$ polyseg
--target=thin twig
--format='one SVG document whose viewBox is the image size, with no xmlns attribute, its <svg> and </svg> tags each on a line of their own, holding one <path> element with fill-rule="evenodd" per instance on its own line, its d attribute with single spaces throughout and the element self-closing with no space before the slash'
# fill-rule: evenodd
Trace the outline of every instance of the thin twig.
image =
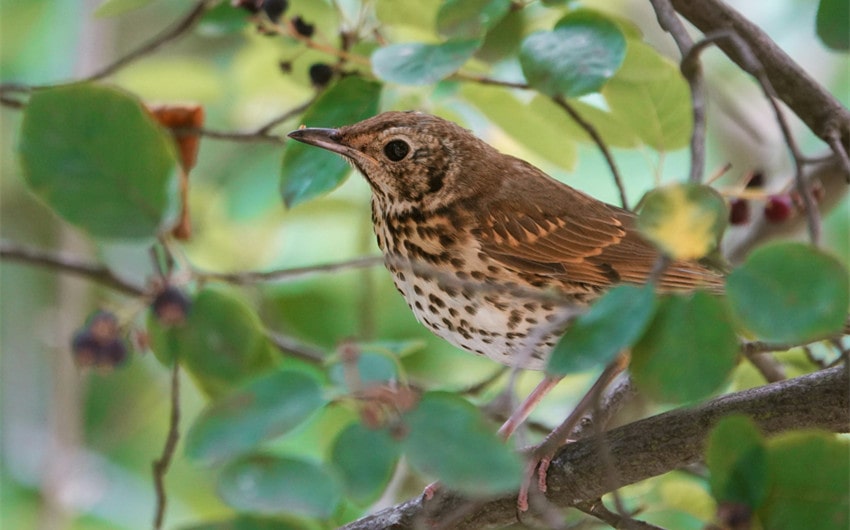
<svg viewBox="0 0 850 530">
<path fill-rule="evenodd" d="M 167 501 L 164 483 L 164 479 L 174 454 L 179 438 L 180 403 L 179 398 L 179 364 L 175 362 L 172 369 L 171 388 L 171 404 L 169 428 L 161 456 L 152 463 L 152 468 L 156 497 L 156 506 L 153 526 L 154 530 L 161 530 Z"/>
<path fill-rule="evenodd" d="M 317 274 L 359 269 L 377 266 L 383 262 L 383 258 L 378 256 L 366 256 L 338 262 L 318 265 L 261 272 L 252 272 L 222 273 L 195 271 L 196 278 L 203 281 L 215 280 L 239 285 L 252 284 L 272 281 L 289 282 L 303 279 Z"/>
<path fill-rule="evenodd" d="M 155 51 L 165 44 L 182 36 L 195 26 L 208 9 L 217 2 L 213 0 L 199 0 L 186 14 L 169 28 L 155 36 L 130 52 L 87 77 L 85 81 L 95 81 L 107 77 L 128 64 Z"/>
<path fill-rule="evenodd" d="M 327 355 L 323 350 L 316 346 L 311 345 L 293 337 L 272 331 L 267 331 L 266 336 L 277 348 L 283 352 L 313 364 L 322 364 L 326 359 Z"/>
<path fill-rule="evenodd" d="M 306 111 L 316 100 L 318 96 L 318 91 L 315 95 L 303 103 L 289 110 L 267 122 L 256 130 L 254 134 L 267 134 L 272 129 L 278 125 Z"/>
<path fill-rule="evenodd" d="M 703 72 L 698 59 L 699 52 L 705 47 L 700 45 L 695 45 L 669 0 L 650 0 L 656 13 L 660 26 L 672 36 L 682 56 L 680 67 L 682 73 L 689 85 L 691 93 L 693 124 L 690 146 L 691 156 L 691 164 L 689 180 L 696 183 L 701 182 L 705 168 L 705 142 L 706 134 L 705 89 Z"/>
<path fill-rule="evenodd" d="M 777 102 L 779 98 L 771 83 L 762 64 L 750 48 L 746 41 L 737 34 L 727 30 L 720 30 L 705 35 L 701 45 L 723 41 L 729 41 L 736 49 L 744 70 L 754 77 L 759 84 L 766 98 L 772 109 L 786 144 L 791 154 L 795 169 L 794 174 L 796 190 L 802 199 L 807 222 L 810 240 L 815 245 L 819 243 L 821 229 L 819 212 L 810 188 L 806 182 L 803 171 L 804 157 L 800 151 L 786 119 Z"/>
<path fill-rule="evenodd" d="M 571 117 L 592 139 L 597 145 L 601 151 L 611 171 L 620 196 L 621 205 L 625 209 L 629 209 L 628 202 L 623 182 L 615 162 L 607 146 L 591 123 L 587 121 L 577 112 L 575 108 L 571 105 L 561 96 L 557 96 L 552 98 L 555 103 L 566 111 Z"/>
<path fill-rule="evenodd" d="M 78 257 L 29 247 L 6 241 L 0 241 L 0 259 L 15 262 L 25 263 L 72 274 L 83 277 L 129 295 L 140 296 L 145 294 L 145 289 L 129 282 L 117 276 L 105 265 L 85 261 Z"/>
<path fill-rule="evenodd" d="M 837 129 L 833 128 L 826 134 L 826 140 L 833 152 L 839 159 L 848 183 L 850 183 L 850 159 L 844 145 L 841 140 L 840 132 Z"/>
<path fill-rule="evenodd" d="M 630 517 L 615 513 L 609 510 L 603 503 L 601 499 L 593 501 L 578 503 L 575 507 L 579 510 L 608 524 L 613 528 L 632 530 L 663 530 L 662 528 L 643 521 L 636 520 Z"/>
</svg>

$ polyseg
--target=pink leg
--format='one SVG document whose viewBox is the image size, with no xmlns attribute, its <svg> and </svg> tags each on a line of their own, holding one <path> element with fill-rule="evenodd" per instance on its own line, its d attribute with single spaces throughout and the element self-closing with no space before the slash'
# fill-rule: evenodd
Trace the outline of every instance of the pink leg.
<svg viewBox="0 0 850 530">
<path fill-rule="evenodd" d="M 622 372 L 627 368 L 631 356 L 627 353 L 621 355 L 607 366 L 602 373 L 565 421 L 548 434 L 542 443 L 535 447 L 529 460 L 528 475 L 521 486 L 517 501 L 518 511 L 523 512 L 528 509 L 528 495 L 531 479 L 536 467 L 538 475 L 538 486 L 540 491 L 545 493 L 547 488 L 546 481 L 548 469 L 556 450 L 568 441 L 568 437 L 586 412 L 593 406 L 594 401 L 598 399 L 609 384 Z"/>
<path fill-rule="evenodd" d="M 557 384 L 561 380 L 563 376 L 557 376 L 547 375 L 535 388 L 531 393 L 510 416 L 499 429 L 498 434 L 504 439 L 508 439 L 513 433 L 527 418 L 536 406 Z"/>
</svg>

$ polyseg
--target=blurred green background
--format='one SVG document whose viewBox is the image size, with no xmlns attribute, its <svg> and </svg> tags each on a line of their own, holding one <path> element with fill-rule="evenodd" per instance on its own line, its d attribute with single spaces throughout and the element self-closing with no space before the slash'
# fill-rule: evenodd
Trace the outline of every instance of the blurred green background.
<svg viewBox="0 0 850 530">
<path fill-rule="evenodd" d="M 96 306 L 143 319 L 145 307 L 129 307 L 119 295 L 85 281 L 29 266 L 1 262 L 0 267 L 0 327 L 2 423 L 0 430 L 0 524 L 5 528 L 84 529 L 150 527 L 154 497 L 149 463 L 159 455 L 167 430 L 169 373 L 150 355 L 135 353 L 128 365 L 110 373 L 77 369 L 70 355 L 70 337 Z M 377 254 L 368 211 L 369 190 L 362 178 L 351 178 L 330 195 L 285 212 L 278 192 L 281 145 L 204 140 L 191 180 L 193 239 L 183 247 L 187 258 L 201 269 L 223 272 L 296 267 Z M 121 70 L 109 80 L 151 102 L 198 102 L 206 108 L 208 128 L 246 131 L 308 100 L 313 93 L 307 73 L 310 64 L 333 59 L 280 38 L 262 36 L 249 29 L 229 34 L 214 24 L 202 24 L 191 35 Z M 255 304 L 265 326 L 331 350 L 343 339 L 423 340 L 425 347 L 403 359 L 410 377 L 429 389 L 460 389 L 498 370 L 494 363 L 457 351 L 418 326 L 381 267 L 319 276 L 292 283 L 245 287 L 240 293 Z M 162 0 L 115 17 L 94 17 L 99 1 L 2 0 L 0 7 L 0 81 L 42 85 L 83 77 L 149 38 L 189 9 L 191 1 Z M 15 151 L 21 112 L 2 106 L 0 110 L 0 229 L 3 239 L 100 259 L 139 284 L 152 270 L 145 248 L 98 244 L 60 221 L 24 188 Z M 732 160 L 732 179 L 755 167 L 777 176 L 790 167 L 774 122 L 757 89 L 715 50 L 705 54 L 713 104 L 708 171 Z M 458 119 L 500 149 L 534 162 L 552 175 L 603 200 L 616 203 L 618 194 L 594 145 L 584 143 L 557 164 L 534 150 L 534 130 L 525 129 L 522 143 L 469 102 L 484 99 L 487 87 L 443 85 L 418 88 L 389 86 L 384 95 L 383 108 L 415 108 Z M 732 1 L 847 105 L 850 74 L 847 57 L 829 52 L 814 38 L 814 0 L 777 0 L 765 3 Z M 186 462 L 179 452 L 167 477 L 169 528 L 233 514 L 215 495 L 214 473 Z M 683 149 L 661 155 L 645 149 L 614 149 L 633 204 L 659 178 L 668 182 L 686 174 L 689 157 Z M 673 514 L 697 527 L 713 513 L 712 500 L 701 486 L 686 474 L 673 474 L 660 483 L 635 486 L 628 493 L 635 498 L 662 498 Z M 431 15 L 438 1 L 376 0 L 376 10 L 391 42 L 434 39 Z M 330 409 L 278 445 L 298 454 L 320 458 L 343 421 L 344 410 Z M 637 0 L 599 0 L 586 4 L 631 20 L 645 31 L 647 41 L 671 53 L 671 40 L 659 32 L 648 3 Z M 292 0 L 289 8 L 330 36 L 340 24 L 339 12 L 330 1 Z M 849 205 L 846 197 L 825 221 L 825 245 L 847 262 Z M 555 421 L 582 390 L 588 376 L 570 376 L 536 413 L 541 421 Z M 183 427 L 196 416 L 206 400 L 186 377 L 182 386 Z M 809 132 L 795 123 L 795 131 L 805 149 L 819 145 Z M 297 116 L 275 130 L 282 133 L 300 125 Z M 354 1 L 338 1 L 341 12 L 356 12 Z M 538 376 L 526 376 L 520 389 L 529 390 Z M 280 71 L 280 61 L 291 61 L 291 74 Z M 548 25 L 552 20 L 543 17 L 531 24 Z"/>
</svg>

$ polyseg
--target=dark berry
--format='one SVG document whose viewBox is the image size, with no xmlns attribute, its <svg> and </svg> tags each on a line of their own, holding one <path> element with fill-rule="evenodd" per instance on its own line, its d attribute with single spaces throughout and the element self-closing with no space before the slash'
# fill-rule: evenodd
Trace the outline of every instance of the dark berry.
<svg viewBox="0 0 850 530">
<path fill-rule="evenodd" d="M 88 333 L 100 344 L 105 344 L 118 337 L 119 331 L 118 319 L 113 313 L 106 311 L 98 311 L 89 318 L 86 328 Z"/>
<path fill-rule="evenodd" d="M 774 195 L 769 197 L 764 208 L 764 215 L 767 220 L 774 223 L 779 223 L 788 219 L 793 211 L 793 201 L 789 195 Z"/>
<path fill-rule="evenodd" d="M 764 175 L 762 171 L 758 170 L 752 172 L 750 178 L 746 184 L 746 188 L 760 188 L 764 186 Z"/>
<path fill-rule="evenodd" d="M 120 339 L 115 339 L 104 345 L 100 349 L 97 361 L 98 366 L 111 368 L 116 367 L 124 363 L 128 357 L 128 350 L 125 342 Z"/>
<path fill-rule="evenodd" d="M 292 72 L 292 65 L 291 61 L 285 61 L 283 60 L 279 62 L 279 67 L 282 72 L 286 74 L 288 74 Z"/>
<path fill-rule="evenodd" d="M 176 326 L 184 324 L 191 305 L 189 298 L 180 290 L 172 286 L 168 286 L 156 296 L 151 305 L 151 308 L 158 320 L 163 326 L 168 327 Z"/>
<path fill-rule="evenodd" d="M 313 84 L 320 87 L 325 86 L 329 83 L 333 76 L 333 71 L 332 67 L 324 63 L 316 63 L 310 66 L 309 73 L 310 78 Z"/>
<path fill-rule="evenodd" d="M 72 350 L 76 363 L 80 366 L 86 367 L 95 365 L 98 360 L 101 345 L 89 331 L 87 328 L 76 333 L 72 342 Z"/>
<path fill-rule="evenodd" d="M 253 14 L 259 12 L 260 8 L 260 4 L 263 0 L 232 0 L 231 3 L 232 6 L 238 8 L 243 9 Z"/>
<path fill-rule="evenodd" d="M 282 15 L 286 10 L 288 6 L 288 0 L 264 0 L 262 3 L 261 9 L 265 12 L 266 16 L 273 22 L 277 23 L 280 19 Z"/>
<path fill-rule="evenodd" d="M 292 23 L 297 33 L 305 37 L 311 38 L 315 30 L 315 26 L 304 21 L 301 16 L 296 16 L 292 18 Z"/>
<path fill-rule="evenodd" d="M 730 202 L 729 222 L 733 225 L 741 225 L 746 223 L 749 221 L 750 213 L 750 206 L 748 200 L 741 198 L 733 198 Z"/>
</svg>

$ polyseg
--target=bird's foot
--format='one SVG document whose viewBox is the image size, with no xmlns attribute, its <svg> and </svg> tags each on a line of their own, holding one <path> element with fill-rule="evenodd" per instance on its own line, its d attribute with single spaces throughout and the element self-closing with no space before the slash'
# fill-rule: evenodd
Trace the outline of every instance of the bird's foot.
<svg viewBox="0 0 850 530">
<path fill-rule="evenodd" d="M 427 485 L 422 492 L 422 496 L 424 501 L 428 501 L 432 499 L 435 495 L 442 487 L 441 482 L 436 481 Z"/>
<path fill-rule="evenodd" d="M 519 491 L 517 499 L 517 510 L 521 513 L 528 511 L 529 507 L 529 495 L 531 486 L 536 473 L 536 479 L 538 491 L 545 494 L 547 489 L 548 470 L 557 450 L 563 445 L 554 442 L 550 438 L 535 447 L 530 451 L 528 463 L 525 469 L 524 478 Z M 564 445 L 575 441 L 576 440 L 567 439 Z"/>
</svg>

